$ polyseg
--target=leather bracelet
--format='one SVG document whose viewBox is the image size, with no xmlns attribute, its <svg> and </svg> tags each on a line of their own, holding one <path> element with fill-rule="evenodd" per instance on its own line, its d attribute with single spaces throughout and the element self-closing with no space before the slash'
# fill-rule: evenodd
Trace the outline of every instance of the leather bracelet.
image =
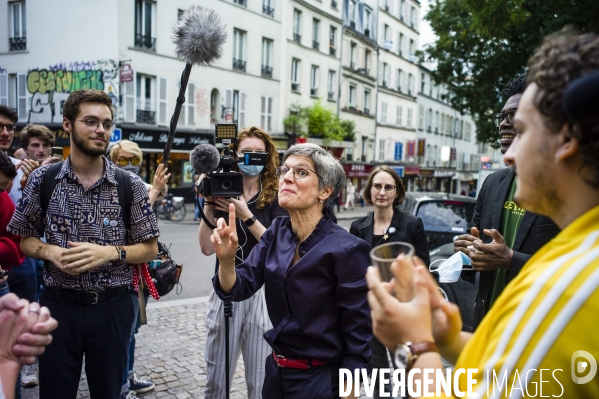
<svg viewBox="0 0 599 399">
<path fill-rule="evenodd" d="M 204 201 L 204 206 L 207 205 L 213 205 L 211 206 L 215 205 L 215 202 L 209 201 Z"/>
</svg>

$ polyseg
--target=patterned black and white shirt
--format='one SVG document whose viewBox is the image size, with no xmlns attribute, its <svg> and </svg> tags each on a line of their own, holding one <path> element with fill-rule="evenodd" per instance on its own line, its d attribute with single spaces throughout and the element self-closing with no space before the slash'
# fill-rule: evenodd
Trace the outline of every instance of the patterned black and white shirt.
<svg viewBox="0 0 599 399">
<path fill-rule="evenodd" d="M 100 245 L 126 245 L 126 233 L 118 198 L 114 164 L 104 157 L 104 175 L 86 191 L 70 166 L 70 158 L 66 159 L 56 178 L 58 182 L 50 200 L 44 221 L 41 220 L 40 185 L 49 165 L 37 169 L 30 175 L 22 196 L 7 230 L 22 237 L 42 237 L 45 231 L 47 243 L 68 249 L 68 241 L 94 243 Z M 132 265 L 121 261 L 107 263 L 93 270 L 74 276 L 65 273 L 50 262 L 46 262 L 44 278 L 46 286 L 81 291 L 99 291 L 131 284 L 133 275 Z M 159 235 L 157 223 L 149 202 L 148 190 L 140 178 L 131 174 L 132 191 L 133 197 L 131 202 L 130 215 L 131 230 L 130 237 L 133 243 L 140 243 Z"/>
</svg>

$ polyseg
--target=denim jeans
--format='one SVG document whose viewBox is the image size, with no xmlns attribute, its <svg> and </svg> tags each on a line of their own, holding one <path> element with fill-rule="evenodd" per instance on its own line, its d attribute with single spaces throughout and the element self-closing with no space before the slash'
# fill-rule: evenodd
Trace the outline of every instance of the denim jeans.
<svg viewBox="0 0 599 399">
<path fill-rule="evenodd" d="M 36 272 L 36 267 L 34 259 L 26 257 L 23 263 L 19 266 L 12 267 L 9 272 L 9 276 L 8 281 L 10 292 L 15 293 L 20 298 L 26 299 L 30 302 L 35 302 L 36 300 L 37 283 Z"/>
</svg>

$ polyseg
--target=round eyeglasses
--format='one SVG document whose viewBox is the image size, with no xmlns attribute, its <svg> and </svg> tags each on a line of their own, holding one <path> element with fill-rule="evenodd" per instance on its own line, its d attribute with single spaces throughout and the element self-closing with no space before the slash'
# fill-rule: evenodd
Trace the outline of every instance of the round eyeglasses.
<svg viewBox="0 0 599 399">
<path fill-rule="evenodd" d="M 371 189 L 372 191 L 379 192 L 384 189 L 385 193 L 390 194 L 394 193 L 396 189 L 396 185 L 386 184 L 385 185 L 378 183 L 375 183 L 371 184 Z"/>
<path fill-rule="evenodd" d="M 7 133 L 9 133 L 10 134 L 15 132 L 15 125 L 13 124 L 4 124 L 0 123 L 0 132 L 2 132 L 6 127 Z"/>
<path fill-rule="evenodd" d="M 301 179 L 307 177 L 310 171 L 315 174 L 319 177 L 321 177 L 320 175 L 306 166 L 299 164 L 301 165 L 292 166 L 282 165 L 277 168 L 275 173 L 277 178 L 281 179 L 288 173 L 290 169 L 293 169 L 293 174 L 296 179 Z"/>
<path fill-rule="evenodd" d="M 103 128 L 106 133 L 112 133 L 114 130 L 116 126 L 114 122 L 110 121 L 105 122 L 101 123 L 97 120 L 93 119 L 90 119 L 86 120 L 76 120 L 84 123 L 89 131 L 94 132 L 96 132 L 99 128 L 101 124 Z"/>
<path fill-rule="evenodd" d="M 517 110 L 513 109 L 505 112 L 501 112 L 494 115 L 493 117 L 495 124 L 496 127 L 500 127 L 501 122 L 505 119 L 506 119 L 508 124 L 513 125 L 513 122 L 515 114 Z"/>
</svg>

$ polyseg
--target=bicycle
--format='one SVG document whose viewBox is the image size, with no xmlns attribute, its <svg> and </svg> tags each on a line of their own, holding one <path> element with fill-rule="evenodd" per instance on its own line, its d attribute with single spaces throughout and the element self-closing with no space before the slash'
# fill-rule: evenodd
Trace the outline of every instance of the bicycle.
<svg viewBox="0 0 599 399">
<path fill-rule="evenodd" d="M 166 196 L 166 197 L 156 203 L 155 210 L 158 217 L 169 220 L 174 221 L 180 221 L 184 219 L 186 215 L 186 208 L 184 204 L 184 197 L 176 197 L 169 193 Z"/>
</svg>

